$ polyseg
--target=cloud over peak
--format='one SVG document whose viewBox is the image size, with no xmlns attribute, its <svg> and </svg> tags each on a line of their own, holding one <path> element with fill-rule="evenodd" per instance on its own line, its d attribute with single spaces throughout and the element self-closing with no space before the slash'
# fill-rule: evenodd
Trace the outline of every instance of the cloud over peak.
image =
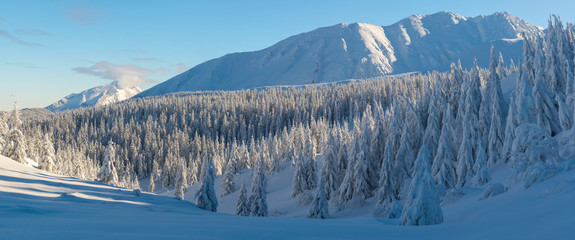
<svg viewBox="0 0 575 240">
<path fill-rule="evenodd" d="M 110 63 L 105 61 L 101 61 L 90 67 L 79 67 L 72 69 L 79 73 L 95 76 L 103 79 L 110 80 L 117 82 L 120 88 L 129 88 L 139 86 L 143 84 L 153 82 L 153 80 L 149 79 L 150 75 L 156 74 L 156 72 L 147 68 L 142 67 L 130 64 L 126 64 L 122 65 Z"/>
</svg>

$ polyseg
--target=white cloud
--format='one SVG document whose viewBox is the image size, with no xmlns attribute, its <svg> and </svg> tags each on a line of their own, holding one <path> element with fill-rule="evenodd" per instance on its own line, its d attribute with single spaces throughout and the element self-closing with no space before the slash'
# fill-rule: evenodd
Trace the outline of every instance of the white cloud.
<svg viewBox="0 0 575 240">
<path fill-rule="evenodd" d="M 149 79 L 150 75 L 156 74 L 156 72 L 152 70 L 142 67 L 134 65 L 128 64 L 123 65 L 113 64 L 105 61 L 101 61 L 90 67 L 82 67 L 74 68 L 73 70 L 79 73 L 86 74 L 99 77 L 101 78 L 118 82 L 118 85 L 122 88 L 128 88 L 142 85 L 142 84 L 154 82 L 153 80 Z"/>
</svg>

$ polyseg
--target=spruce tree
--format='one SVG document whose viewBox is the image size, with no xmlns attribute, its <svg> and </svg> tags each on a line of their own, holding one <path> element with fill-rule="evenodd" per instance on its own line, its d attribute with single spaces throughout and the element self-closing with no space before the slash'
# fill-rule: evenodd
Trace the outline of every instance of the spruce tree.
<svg viewBox="0 0 575 240">
<path fill-rule="evenodd" d="M 324 184 L 323 178 L 321 178 L 319 186 L 316 195 L 313 200 L 311 206 L 308 216 L 310 218 L 325 219 L 329 218 L 329 205 L 324 189 L 325 189 Z"/>
<path fill-rule="evenodd" d="M 490 176 L 488 172 L 487 165 L 487 156 L 484 149 L 482 145 L 479 145 L 477 150 L 476 155 L 474 166 L 474 170 L 475 174 L 471 181 L 471 183 L 475 186 L 480 186 L 490 181 Z"/>
<path fill-rule="evenodd" d="M 438 186 L 440 192 L 444 192 L 449 189 L 454 188 L 456 182 L 455 165 L 457 160 L 453 146 L 454 146 L 453 139 L 453 121 L 451 106 L 449 103 L 445 111 L 443 125 L 439 141 L 438 149 L 432 167 L 432 174 Z"/>
<path fill-rule="evenodd" d="M 243 216 L 249 216 L 250 214 L 250 206 L 246 191 L 246 189 L 243 183 L 242 183 L 236 205 L 236 215 Z"/>
<path fill-rule="evenodd" d="M 40 148 L 40 157 L 38 165 L 38 168 L 49 172 L 54 172 L 56 169 L 55 161 L 56 157 L 55 150 L 52 142 L 47 134 L 45 134 Z"/>
<path fill-rule="evenodd" d="M 430 154 L 425 145 L 423 145 L 419 151 L 417 160 L 415 161 L 414 170 L 414 174 L 409 187 L 409 192 L 407 196 L 406 203 L 399 221 L 399 225 L 428 225 L 439 224 L 443 222 L 443 214 L 440 204 L 440 200 L 438 192 L 431 174 L 429 162 L 430 162 Z"/>
<path fill-rule="evenodd" d="M 215 175 L 214 173 L 212 156 L 211 158 L 204 159 L 203 164 L 202 171 L 204 176 L 201 183 L 200 188 L 195 195 L 197 206 L 202 209 L 215 212 L 217 211 L 218 203 L 217 197 L 214 188 Z"/>
<path fill-rule="evenodd" d="M 250 216 L 264 217 L 268 215 L 267 196 L 267 182 L 265 172 L 265 167 L 264 163 L 261 158 L 256 164 L 254 171 L 253 176 L 252 184 L 250 194 Z"/>
<path fill-rule="evenodd" d="M 337 156 L 335 150 L 336 146 L 335 145 L 335 140 L 333 136 L 328 140 L 323 156 L 323 165 L 321 171 L 321 179 L 325 179 L 323 184 L 325 196 L 328 200 L 336 196 L 336 192 L 339 185 L 339 179 L 337 165 Z"/>
<path fill-rule="evenodd" d="M 184 200 L 185 193 L 187 190 L 187 169 L 183 160 L 181 158 L 178 162 L 178 170 L 176 175 L 176 179 L 175 184 L 176 182 L 175 190 L 174 194 L 176 198 L 180 200 Z"/>
<path fill-rule="evenodd" d="M 234 162 L 233 158 L 231 158 L 226 165 L 224 172 L 222 184 L 222 192 L 221 197 L 225 196 L 235 191 L 236 189 L 234 177 L 234 168 L 235 170 Z"/>
<path fill-rule="evenodd" d="M 118 185 L 118 177 L 115 165 L 116 159 L 116 154 L 114 144 L 112 141 L 109 141 L 108 145 L 104 153 L 103 159 L 103 163 L 97 175 L 98 182 L 99 181 L 109 185 Z"/>
</svg>

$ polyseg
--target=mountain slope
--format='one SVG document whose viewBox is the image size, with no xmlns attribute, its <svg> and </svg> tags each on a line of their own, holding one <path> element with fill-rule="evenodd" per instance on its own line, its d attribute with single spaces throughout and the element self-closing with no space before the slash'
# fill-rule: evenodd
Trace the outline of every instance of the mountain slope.
<svg viewBox="0 0 575 240">
<path fill-rule="evenodd" d="M 290 37 L 268 48 L 259 51 L 231 54 L 205 62 L 183 73 L 140 94 L 137 96 L 149 96 L 182 91 L 215 90 L 235 90 L 277 85 L 295 85 L 336 81 L 348 79 L 377 77 L 382 75 L 403 73 L 416 71 L 445 70 L 449 68 L 450 63 L 460 58 L 465 67 L 470 67 L 474 57 L 478 58 L 481 66 L 487 66 L 490 45 L 494 45 L 498 51 L 502 51 L 507 62 L 520 59 L 522 46 L 520 36 L 521 32 L 538 33 L 541 29 L 507 13 L 498 13 L 488 16 L 481 16 L 470 18 L 447 12 L 440 12 L 432 15 L 415 15 L 386 27 L 377 26 L 365 23 L 339 24 Z"/>
<path fill-rule="evenodd" d="M 46 109 L 53 112 L 57 112 L 85 107 L 98 106 L 119 102 L 131 98 L 143 91 L 138 87 L 128 88 L 120 88 L 116 82 L 114 83 L 89 89 L 82 92 L 69 95 L 58 101 L 46 107 Z"/>
</svg>

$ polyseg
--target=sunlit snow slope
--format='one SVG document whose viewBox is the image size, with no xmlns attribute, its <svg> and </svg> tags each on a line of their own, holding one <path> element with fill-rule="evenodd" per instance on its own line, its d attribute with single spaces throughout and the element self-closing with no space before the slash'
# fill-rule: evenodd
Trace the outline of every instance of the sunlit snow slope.
<svg viewBox="0 0 575 240">
<path fill-rule="evenodd" d="M 432 70 L 447 70 L 451 62 L 461 59 L 463 67 L 470 67 L 475 56 L 482 67 L 488 66 L 489 49 L 492 45 L 503 54 L 507 64 L 512 58 L 516 63 L 522 57 L 522 41 L 520 36 L 522 32 L 539 33 L 541 29 L 507 13 L 497 13 L 488 16 L 466 17 L 454 13 L 440 12 L 432 15 L 414 15 L 389 26 L 383 27 L 364 23 L 342 24 L 317 29 L 313 31 L 290 37 L 268 48 L 253 52 L 235 53 L 205 62 L 185 72 L 138 95 L 149 96 L 182 91 L 215 90 L 234 90 L 279 85 L 296 85 L 337 81 L 348 79 L 358 79 L 410 72 L 424 72 Z"/>
</svg>

